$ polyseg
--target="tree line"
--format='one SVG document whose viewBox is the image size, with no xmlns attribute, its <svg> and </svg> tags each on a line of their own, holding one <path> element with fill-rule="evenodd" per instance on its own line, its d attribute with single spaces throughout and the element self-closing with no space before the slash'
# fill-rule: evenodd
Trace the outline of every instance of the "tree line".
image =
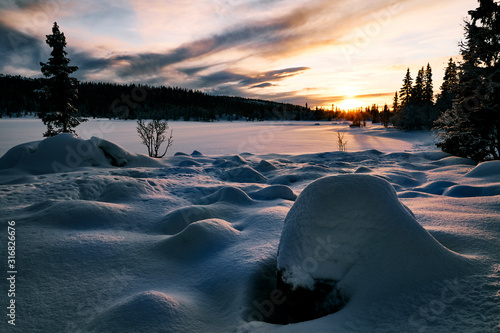
<svg viewBox="0 0 500 333">
<path fill-rule="evenodd" d="M 392 121 L 395 127 L 406 129 L 432 128 L 436 131 L 440 141 L 437 145 L 444 151 L 454 155 L 481 161 L 491 159 L 500 159 L 500 4 L 492 0 L 479 0 L 479 7 L 468 12 L 469 17 L 465 22 L 465 38 L 460 44 L 461 62 L 457 64 L 451 58 L 446 67 L 442 85 L 435 101 L 432 94 L 432 70 L 430 65 L 419 70 L 414 83 L 409 68 L 403 80 L 403 85 L 394 97 Z"/>
<path fill-rule="evenodd" d="M 435 97 L 433 88 L 432 69 L 429 63 L 425 68 L 420 68 L 414 81 L 413 79 L 409 67 L 403 79 L 403 84 L 400 90 L 395 92 L 393 100 L 392 113 L 387 121 L 391 123 L 397 128 L 408 130 L 430 129 L 434 128 L 436 122 L 444 111 L 452 107 L 453 102 L 456 98 L 459 85 L 459 72 L 457 63 L 450 58 L 443 78 L 443 82 L 440 88 L 440 91 Z"/>
<path fill-rule="evenodd" d="M 327 117 L 321 112 L 315 112 L 306 107 L 298 105 L 238 97 L 210 95 L 200 91 L 176 87 L 156 86 L 94 82 L 79 82 L 77 86 L 78 92 L 78 99 L 73 102 L 79 116 L 84 117 L 119 119 L 159 119 L 207 121 L 212 121 L 221 119 L 230 120 L 246 119 L 251 120 L 273 120 L 278 119 L 301 120 L 318 120 Z M 48 112 L 54 107 L 45 99 L 40 97 L 40 93 L 46 85 L 45 78 L 30 78 L 0 74 L 0 90 L 4 92 L 0 96 L 0 114 L 9 117 Z"/>
</svg>

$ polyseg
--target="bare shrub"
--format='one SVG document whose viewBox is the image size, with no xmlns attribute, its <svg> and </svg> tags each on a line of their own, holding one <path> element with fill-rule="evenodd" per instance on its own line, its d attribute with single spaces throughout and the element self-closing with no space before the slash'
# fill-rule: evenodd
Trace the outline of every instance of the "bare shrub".
<svg viewBox="0 0 500 333">
<path fill-rule="evenodd" d="M 347 142 L 344 138 L 345 133 L 337 132 L 338 148 L 339 151 L 347 151 L 346 147 L 347 143 Z"/>
<path fill-rule="evenodd" d="M 167 121 L 157 120 L 153 120 L 147 123 L 143 120 L 137 120 L 137 131 L 139 136 L 142 140 L 142 143 L 147 146 L 149 156 L 156 158 L 161 158 L 167 154 L 168 148 L 172 145 L 173 141 L 173 130 L 170 131 L 170 135 L 167 137 L 165 133 L 169 128 Z M 161 145 L 166 141 L 166 147 L 164 152 L 160 155 L 159 153 Z"/>
</svg>

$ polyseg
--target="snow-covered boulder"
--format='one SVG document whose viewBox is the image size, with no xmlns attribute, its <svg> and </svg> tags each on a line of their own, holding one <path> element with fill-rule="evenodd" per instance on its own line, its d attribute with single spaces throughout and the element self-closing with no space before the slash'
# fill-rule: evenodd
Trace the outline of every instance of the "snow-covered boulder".
<svg viewBox="0 0 500 333">
<path fill-rule="evenodd" d="M 159 166 L 160 164 L 151 158 L 145 156 L 130 153 L 114 143 L 95 137 L 88 140 L 84 140 L 68 133 L 64 133 L 39 141 L 31 142 L 19 145 L 9 150 L 0 160 L 0 170 L 13 168 L 17 170 L 33 174 L 42 174 L 73 171 L 80 168 L 89 167 L 107 167 L 116 166 L 120 167 Z"/>
<path fill-rule="evenodd" d="M 286 217 L 280 241 L 277 262 L 279 288 L 285 290 L 292 317 L 300 314 L 302 321 L 336 311 L 346 303 L 357 298 L 376 300 L 382 295 L 386 298 L 410 288 L 422 286 L 435 279 L 445 278 L 463 269 L 465 259 L 441 245 L 417 222 L 412 212 L 400 202 L 393 187 L 386 180 L 370 175 L 350 174 L 322 178 L 308 185 L 300 195 Z"/>
</svg>

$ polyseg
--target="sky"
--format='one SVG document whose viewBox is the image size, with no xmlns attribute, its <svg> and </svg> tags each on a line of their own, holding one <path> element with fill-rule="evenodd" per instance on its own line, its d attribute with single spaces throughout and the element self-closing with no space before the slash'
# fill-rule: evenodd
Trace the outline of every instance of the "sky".
<svg viewBox="0 0 500 333">
<path fill-rule="evenodd" d="M 430 63 L 433 70 L 434 89 L 437 94 L 449 57 L 459 60 L 459 43 L 463 37 L 463 23 L 468 11 L 478 7 L 478 0 L 219 0 L 149 0 L 1 0 L 0 5 L 0 73 L 33 77 L 41 77 L 40 62 L 47 62 L 51 50 L 45 43 L 45 35 L 50 34 L 53 22 L 57 22 L 66 37 L 69 63 L 80 68 L 74 75 L 78 80 L 174 86 L 200 90 L 212 94 L 264 99 L 295 104 L 330 108 L 332 104 L 346 109 L 374 104 L 392 104 L 394 92 L 400 89 L 407 67 L 414 78 L 420 68 Z"/>
</svg>

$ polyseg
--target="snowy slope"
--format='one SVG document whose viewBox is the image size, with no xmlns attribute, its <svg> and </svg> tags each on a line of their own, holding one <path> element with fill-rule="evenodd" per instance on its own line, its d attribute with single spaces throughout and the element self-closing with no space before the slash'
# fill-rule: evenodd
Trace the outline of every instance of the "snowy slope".
<svg viewBox="0 0 500 333">
<path fill-rule="evenodd" d="M 127 151 L 107 140 L 58 137 L 15 147 L 0 158 L 0 210 L 5 230 L 7 221 L 15 221 L 17 239 L 16 326 L 1 322 L 1 332 L 496 332 L 500 331 L 500 251 L 500 172 L 498 162 L 476 163 L 435 151 L 397 152 L 371 149 L 352 152 L 330 152 L 286 155 L 278 150 L 273 152 L 208 155 L 187 152 L 157 161 Z M 294 231 L 292 239 L 313 244 L 319 235 L 336 244 L 329 261 L 309 275 L 341 281 L 349 300 L 340 311 L 314 320 L 284 325 L 277 313 L 285 300 L 276 286 L 276 268 L 279 263 L 278 250 L 283 229 L 291 228 L 293 222 L 303 226 L 303 232 Z M 295 257 L 293 246 L 287 256 L 293 260 L 314 259 L 314 252 Z M 54 161 L 66 166 L 65 170 L 53 170 Z M 324 223 L 327 231 L 319 234 L 315 227 Z M 8 289 L 6 278 L 1 280 L 2 291 Z M 5 245 L 7 233 L 2 232 L 0 238 Z M 307 285 L 307 277 L 295 281 Z M 1 251 L 5 270 L 6 255 Z M 359 140 L 364 134 L 351 134 Z M 81 159 L 79 164 L 65 163 Z"/>
</svg>

